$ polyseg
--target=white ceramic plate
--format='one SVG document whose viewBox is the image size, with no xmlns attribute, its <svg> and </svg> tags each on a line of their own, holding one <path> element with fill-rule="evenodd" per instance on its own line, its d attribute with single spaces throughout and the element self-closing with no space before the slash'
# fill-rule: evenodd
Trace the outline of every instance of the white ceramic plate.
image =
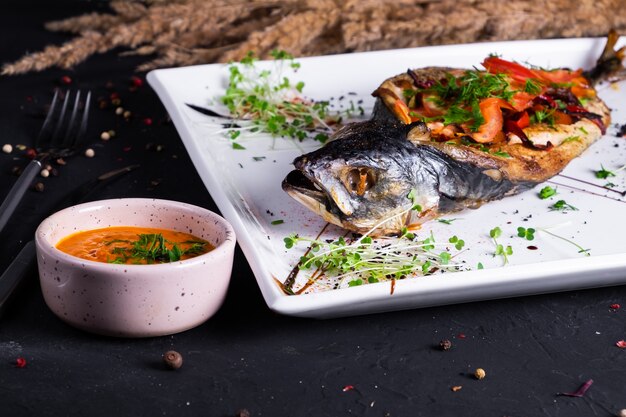
<svg viewBox="0 0 626 417">
<path fill-rule="evenodd" d="M 224 93 L 228 79 L 228 69 L 222 65 L 204 65 L 152 71 L 147 78 L 165 105 L 202 179 L 224 217 L 232 223 L 240 245 L 254 273 L 268 306 L 281 314 L 323 318 L 604 286 L 626 283 L 626 199 L 618 194 L 558 176 L 553 179 L 560 194 L 549 200 L 539 199 L 535 190 L 487 204 L 477 210 L 468 210 L 446 217 L 457 219 L 451 225 L 435 222 L 425 225 L 420 233 L 426 236 L 431 232 L 442 243 L 455 234 L 465 240 L 467 249 L 454 259 L 464 263 L 461 271 L 358 286 L 348 288 L 346 282 L 318 281 L 298 295 L 286 295 L 281 286 L 306 248 L 285 250 L 283 238 L 292 233 L 315 238 L 326 223 L 293 200 L 281 188 L 281 181 L 292 168 L 293 158 L 320 145 L 312 140 L 296 144 L 290 140 L 259 136 L 237 139 L 246 150 L 234 150 L 221 125 L 225 121 L 208 117 L 187 108 L 186 102 L 223 111 L 215 99 Z M 474 44 L 361 53 L 299 59 L 301 69 L 289 78 L 305 81 L 305 94 L 317 100 L 330 100 L 337 108 L 360 100 L 367 112 L 373 105 L 372 91 L 385 79 L 411 68 L 435 65 L 470 68 L 478 65 L 487 55 L 495 53 L 507 59 L 545 67 L 591 68 L 603 48 L 605 39 L 568 39 Z M 562 174 L 602 185 L 611 180 L 617 190 L 626 190 L 626 169 L 608 180 L 595 179 L 594 172 L 602 166 L 614 171 L 626 163 L 626 139 L 616 136 L 617 126 L 626 123 L 626 82 L 600 87 L 600 95 L 613 110 L 613 122 L 606 135 L 566 168 Z M 547 229 L 590 250 L 591 256 L 584 256 L 571 243 L 538 231 L 532 243 L 516 236 L 517 226 Z M 514 252 L 505 267 L 501 257 L 493 257 L 494 245 L 488 231 L 496 225 L 504 231 L 499 243 L 512 246 Z M 579 210 L 563 213 L 549 210 L 549 205 L 562 198 Z M 309 276 L 300 271 L 293 290 L 304 288 Z M 335 238 L 344 232 L 332 226 L 326 229 L 323 238 Z M 475 269 L 479 261 L 485 269 Z M 279 219 L 285 223 L 273 225 Z"/>
</svg>

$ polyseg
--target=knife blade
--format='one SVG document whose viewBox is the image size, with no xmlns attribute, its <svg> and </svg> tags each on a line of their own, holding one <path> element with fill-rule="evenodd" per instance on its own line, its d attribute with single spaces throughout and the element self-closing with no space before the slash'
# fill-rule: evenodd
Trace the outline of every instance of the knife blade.
<svg viewBox="0 0 626 417">
<path fill-rule="evenodd" d="M 13 261 L 0 277 L 0 315 L 3 314 L 12 296 L 25 276 L 27 276 L 35 264 L 36 258 L 36 253 L 34 240 L 30 240 L 24 246 Z M 68 193 L 58 202 L 54 211 L 56 211 L 84 202 L 97 191 L 128 173 L 139 167 L 139 165 L 131 165 L 126 167 L 108 172 L 86 182 L 74 190 Z"/>
</svg>

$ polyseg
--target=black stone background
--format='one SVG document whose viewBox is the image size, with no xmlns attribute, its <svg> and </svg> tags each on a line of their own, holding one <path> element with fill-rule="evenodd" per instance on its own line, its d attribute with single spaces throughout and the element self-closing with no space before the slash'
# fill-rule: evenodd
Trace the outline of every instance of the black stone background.
<svg viewBox="0 0 626 417">
<path fill-rule="evenodd" d="M 244 407 L 254 416 L 393 416 L 455 416 L 567 417 L 612 416 L 626 406 L 626 351 L 615 346 L 615 342 L 626 338 L 626 290 L 625 286 L 320 321 L 279 316 L 267 308 L 245 258 L 238 250 L 228 296 L 222 309 L 208 322 L 192 330 L 172 336 L 135 340 L 95 336 L 69 327 L 54 316 L 45 306 L 34 271 L 0 320 L 0 415 L 5 416 L 113 416 L 118 415 L 231 416 Z M 93 57 L 73 70 L 54 69 L 22 76 L 0 77 L 0 143 L 31 143 L 41 123 L 43 110 L 63 74 L 72 77 L 72 87 L 92 90 L 96 98 L 110 94 L 104 87 L 109 80 L 136 117 L 128 124 L 108 110 L 93 108 L 87 143 L 97 151 L 94 159 L 77 156 L 59 170 L 59 177 L 44 178 L 45 192 L 29 191 L 14 219 L 0 236 L 0 266 L 3 270 L 64 193 L 85 179 L 114 168 L 139 163 L 142 167 L 102 191 L 95 198 L 148 197 L 178 200 L 217 210 L 198 176 L 172 124 L 162 123 L 167 114 L 148 84 L 133 93 L 128 91 L 130 77 L 141 58 L 119 56 L 119 50 Z M 44 2 L 25 0 L 0 3 L 0 62 L 14 61 L 25 53 L 68 40 L 69 36 L 45 31 L 43 22 L 88 12 L 108 10 L 106 2 L 64 0 Z M 9 170 L 27 163 L 16 150 L 11 156 L 0 152 L 0 195 L 4 195 L 15 180 Z M 161 367 L 161 354 L 174 348 L 184 355 L 184 366 L 176 372 Z M 558 392 L 573 391 L 590 378 L 595 382 L 583 398 L 556 396 Z M 101 130 L 116 129 L 117 137 L 105 144 L 98 138 Z M 446 353 L 435 348 L 441 339 L 450 339 L 454 347 Z M 486 369 L 487 377 L 479 382 L 471 376 L 477 366 Z M 161 152 L 144 150 L 148 142 L 165 147 Z M 22 370 L 14 365 L 18 355 L 29 361 Z M 155 120 L 151 127 L 140 122 L 143 115 Z M 614 312 L 608 306 L 618 302 L 625 306 Z M 450 387 L 459 385 L 463 388 L 455 393 Z"/>
</svg>

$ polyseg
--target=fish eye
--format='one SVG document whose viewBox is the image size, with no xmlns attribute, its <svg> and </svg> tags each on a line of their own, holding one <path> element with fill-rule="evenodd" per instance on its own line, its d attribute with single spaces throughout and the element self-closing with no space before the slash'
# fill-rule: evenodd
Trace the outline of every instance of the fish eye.
<svg viewBox="0 0 626 417">
<path fill-rule="evenodd" d="M 373 169 L 364 167 L 352 168 L 345 173 L 344 183 L 347 189 L 352 193 L 361 196 L 376 184 L 376 176 Z"/>
</svg>

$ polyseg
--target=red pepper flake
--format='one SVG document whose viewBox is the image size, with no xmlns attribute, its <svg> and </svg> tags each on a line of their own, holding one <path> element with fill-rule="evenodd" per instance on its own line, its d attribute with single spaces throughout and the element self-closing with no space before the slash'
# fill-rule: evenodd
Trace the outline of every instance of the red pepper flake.
<svg viewBox="0 0 626 417">
<path fill-rule="evenodd" d="M 111 101 L 112 100 L 115 100 L 120 98 L 119 94 L 116 92 L 112 92 L 109 97 Z"/>
<path fill-rule="evenodd" d="M 616 310 L 620 308 L 621 307 L 620 304 L 614 303 L 615 304 L 611 304 L 610 307 L 611 309 Z"/>
<path fill-rule="evenodd" d="M 132 148 L 131 146 L 127 146 L 123 148 L 123 151 L 126 152 L 130 151 Z"/>
<path fill-rule="evenodd" d="M 590 379 L 587 381 L 578 388 L 575 392 L 571 393 L 558 393 L 556 394 L 562 396 L 575 397 L 582 397 L 590 387 L 593 383 L 593 379 Z"/>
<path fill-rule="evenodd" d="M 25 359 L 22 357 L 18 357 L 17 359 L 16 357 L 15 366 L 18 368 L 22 368 L 26 367 L 27 363 L 26 359 Z"/>
<path fill-rule="evenodd" d="M 457 336 L 458 339 L 465 339 L 466 337 L 467 336 L 463 333 L 459 333 Z"/>
<path fill-rule="evenodd" d="M 131 80 L 131 85 L 138 88 L 143 86 L 143 80 L 140 78 L 136 76 L 132 76 L 130 82 Z"/>
<path fill-rule="evenodd" d="M 145 125 L 149 126 L 153 124 L 153 120 L 149 117 L 147 117 L 143 119 L 143 121 L 144 125 Z"/>
<path fill-rule="evenodd" d="M 26 150 L 25 155 L 27 158 L 31 159 L 35 159 L 37 156 L 37 152 L 35 149 L 31 148 L 30 148 Z"/>
<path fill-rule="evenodd" d="M 345 392 L 349 391 L 354 390 L 354 386 L 352 385 L 347 385 L 343 387 L 342 391 Z"/>
<path fill-rule="evenodd" d="M 625 349 L 626 347 L 626 341 L 624 340 L 618 340 L 615 345 L 620 348 L 623 349 Z"/>
<path fill-rule="evenodd" d="M 72 83 L 72 78 L 66 75 L 63 75 L 60 80 L 62 84 L 64 84 L 68 85 Z"/>
</svg>

